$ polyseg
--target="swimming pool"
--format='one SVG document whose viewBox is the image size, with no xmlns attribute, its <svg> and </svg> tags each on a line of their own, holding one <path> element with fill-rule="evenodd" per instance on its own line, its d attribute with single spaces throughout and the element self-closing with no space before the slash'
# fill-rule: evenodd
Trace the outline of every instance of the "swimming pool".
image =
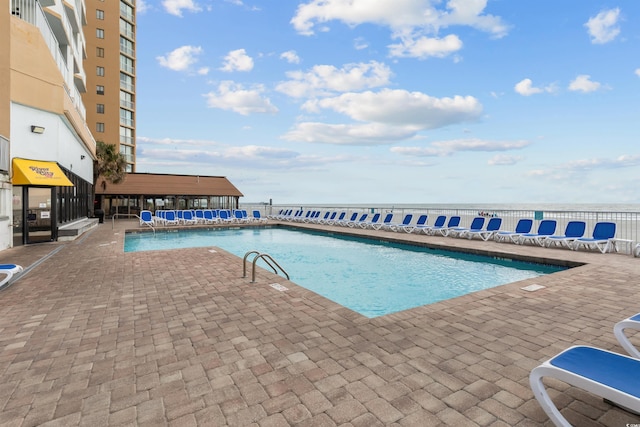
<svg viewBox="0 0 640 427">
<path fill-rule="evenodd" d="M 176 230 L 166 232 L 126 234 L 124 252 L 217 246 L 242 258 L 250 249 L 269 254 L 288 272 L 293 282 L 363 315 L 371 318 L 464 295 L 472 292 L 563 270 L 564 267 L 530 263 L 426 248 L 405 244 L 316 232 L 301 231 L 283 227 L 246 228 L 199 230 Z"/>
</svg>

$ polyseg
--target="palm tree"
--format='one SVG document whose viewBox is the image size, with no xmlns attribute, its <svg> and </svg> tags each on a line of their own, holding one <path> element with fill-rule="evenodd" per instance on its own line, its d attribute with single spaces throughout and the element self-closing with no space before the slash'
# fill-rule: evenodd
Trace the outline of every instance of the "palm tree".
<svg viewBox="0 0 640 427">
<path fill-rule="evenodd" d="M 94 180 L 93 195 L 93 199 L 95 202 L 95 188 L 99 177 L 103 177 L 105 181 L 114 184 L 122 183 L 126 177 L 126 160 L 124 156 L 116 150 L 116 146 L 112 144 L 108 144 L 101 141 L 96 141 L 96 157 L 97 159 L 94 163 L 94 167 L 93 176 Z"/>
</svg>

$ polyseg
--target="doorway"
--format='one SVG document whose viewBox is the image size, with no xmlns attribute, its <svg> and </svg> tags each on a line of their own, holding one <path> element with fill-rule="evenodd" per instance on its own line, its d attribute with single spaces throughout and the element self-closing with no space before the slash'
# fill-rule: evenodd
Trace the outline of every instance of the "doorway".
<svg viewBox="0 0 640 427">
<path fill-rule="evenodd" d="M 49 242 L 55 240 L 56 236 L 56 227 L 55 210 L 52 204 L 54 200 L 54 188 L 49 187 L 43 188 L 39 187 L 13 186 L 13 213 L 14 217 L 13 232 L 14 246 L 18 245 L 43 242 Z"/>
</svg>

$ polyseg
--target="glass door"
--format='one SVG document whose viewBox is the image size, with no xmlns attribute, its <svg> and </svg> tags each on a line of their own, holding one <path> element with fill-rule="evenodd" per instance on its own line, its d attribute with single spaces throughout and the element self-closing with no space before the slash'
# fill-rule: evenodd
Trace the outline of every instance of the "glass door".
<svg viewBox="0 0 640 427">
<path fill-rule="evenodd" d="M 53 220 L 52 197 L 52 188 L 47 188 L 28 187 L 28 202 L 26 211 L 27 239 L 27 243 L 46 242 L 53 240 L 53 228 L 52 224 Z"/>
<path fill-rule="evenodd" d="M 23 186 L 13 186 L 12 204 L 13 216 L 13 246 L 19 246 L 24 244 L 23 235 L 24 237 L 23 210 Z"/>
</svg>

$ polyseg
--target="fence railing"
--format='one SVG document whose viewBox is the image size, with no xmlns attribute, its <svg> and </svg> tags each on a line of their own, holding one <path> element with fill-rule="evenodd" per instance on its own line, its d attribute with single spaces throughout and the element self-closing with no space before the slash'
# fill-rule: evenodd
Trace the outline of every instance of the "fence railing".
<svg viewBox="0 0 640 427">
<path fill-rule="evenodd" d="M 355 212 L 359 214 L 366 213 L 374 214 L 378 212 L 394 214 L 394 222 L 401 222 L 406 214 L 413 214 L 413 220 L 414 224 L 420 215 L 427 214 L 428 218 L 427 224 L 432 224 L 438 215 L 445 215 L 449 217 L 454 215 L 461 216 L 461 226 L 468 226 L 474 217 L 481 216 L 503 218 L 501 230 L 514 230 L 519 219 L 526 218 L 534 219 L 534 232 L 540 220 L 547 219 L 553 219 L 557 221 L 556 234 L 563 234 L 568 222 L 574 220 L 584 221 L 586 225 L 586 236 L 590 236 L 596 223 L 604 221 L 616 223 L 616 238 L 630 240 L 636 242 L 640 241 L 640 210 L 636 212 L 596 211 L 588 211 L 509 209 L 503 209 L 480 211 L 473 209 L 450 208 L 442 207 L 435 208 L 397 207 L 348 207 L 283 205 L 253 204 L 243 204 L 240 208 L 250 210 L 259 210 L 263 216 L 275 215 L 282 210 L 291 209 L 295 212 L 301 209 L 305 212 L 309 210 L 320 210 L 323 214 L 328 211 L 346 212 L 348 216 Z"/>
</svg>

